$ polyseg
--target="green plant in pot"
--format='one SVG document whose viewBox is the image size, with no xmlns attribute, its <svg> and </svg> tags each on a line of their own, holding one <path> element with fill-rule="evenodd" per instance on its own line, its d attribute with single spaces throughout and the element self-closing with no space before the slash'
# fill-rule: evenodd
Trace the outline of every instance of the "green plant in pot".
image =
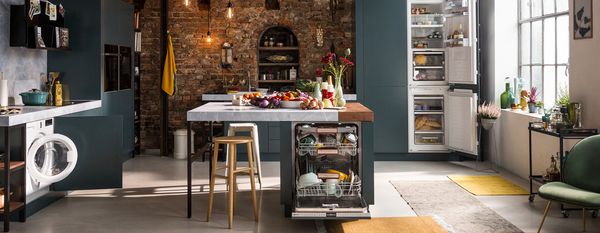
<svg viewBox="0 0 600 233">
<path fill-rule="evenodd" d="M 538 90 L 536 87 L 531 87 L 530 92 L 529 90 L 527 98 L 528 100 L 528 105 L 529 113 L 537 113 L 537 108 L 538 108 L 537 104 Z"/>
<path fill-rule="evenodd" d="M 543 101 L 537 101 L 535 104 L 535 105 L 537 109 L 537 113 L 541 115 L 544 115 L 544 105 Z"/>
<path fill-rule="evenodd" d="M 496 121 L 496 120 L 500 118 L 501 114 L 501 109 L 493 103 L 484 103 L 478 106 L 478 116 L 482 125 L 482 127 L 486 130 L 488 130 L 492 128 Z"/>
</svg>

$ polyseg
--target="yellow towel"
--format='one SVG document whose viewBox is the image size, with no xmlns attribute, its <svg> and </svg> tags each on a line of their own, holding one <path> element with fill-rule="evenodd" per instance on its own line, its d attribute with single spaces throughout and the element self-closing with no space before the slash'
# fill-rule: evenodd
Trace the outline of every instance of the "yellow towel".
<svg viewBox="0 0 600 233">
<path fill-rule="evenodd" d="M 168 35 L 168 44 L 166 57 L 164 67 L 162 78 L 162 90 L 166 93 L 171 96 L 174 94 L 175 90 L 175 74 L 177 70 L 176 67 L 173 50 L 172 43 L 171 35 Z"/>
</svg>

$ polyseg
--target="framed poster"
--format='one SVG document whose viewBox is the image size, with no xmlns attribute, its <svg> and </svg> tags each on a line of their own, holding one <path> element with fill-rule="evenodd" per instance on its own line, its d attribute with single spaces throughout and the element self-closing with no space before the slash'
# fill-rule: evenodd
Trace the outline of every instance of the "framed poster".
<svg viewBox="0 0 600 233">
<path fill-rule="evenodd" d="M 593 0 L 573 0 L 573 21 L 574 39 L 587 39 L 593 37 L 593 10 L 592 5 Z"/>
</svg>

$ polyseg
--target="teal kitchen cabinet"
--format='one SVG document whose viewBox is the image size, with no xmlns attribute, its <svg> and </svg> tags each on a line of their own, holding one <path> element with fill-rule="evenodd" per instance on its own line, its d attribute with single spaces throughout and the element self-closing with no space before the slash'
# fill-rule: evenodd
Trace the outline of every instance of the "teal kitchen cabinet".
<svg viewBox="0 0 600 233">
<path fill-rule="evenodd" d="M 360 101 L 375 112 L 375 120 L 373 124 L 373 149 L 377 159 L 381 154 L 408 154 L 408 127 L 407 116 L 408 112 L 407 57 L 408 50 L 407 45 L 407 20 L 406 16 L 407 6 L 405 1 L 387 0 L 368 1 L 364 0 L 356 0 L 356 30 L 357 92 Z"/>
<path fill-rule="evenodd" d="M 106 118 L 121 122 L 123 134 L 121 146 L 118 159 L 122 162 L 128 159 L 133 155 L 134 147 L 134 101 L 133 90 L 124 88 L 116 91 L 104 92 L 105 78 L 105 45 L 116 45 L 133 49 L 134 45 L 134 37 L 133 6 L 124 1 L 116 0 L 58 0 L 55 4 L 63 4 L 67 10 L 65 24 L 69 29 L 71 51 L 48 51 L 48 72 L 57 71 L 62 73 L 60 80 L 63 85 L 66 100 L 102 100 L 102 108 L 77 114 L 75 116 L 120 116 L 115 118 Z M 122 60 L 120 70 L 128 69 L 131 75 L 133 72 L 133 62 L 127 63 Z M 96 143 L 107 146 L 112 144 L 106 139 Z M 120 53 L 121 57 L 126 57 L 124 53 Z M 128 57 L 133 57 L 132 50 Z M 94 122 L 85 122 L 92 125 Z M 101 126 L 97 125 L 98 129 L 101 130 Z"/>
</svg>

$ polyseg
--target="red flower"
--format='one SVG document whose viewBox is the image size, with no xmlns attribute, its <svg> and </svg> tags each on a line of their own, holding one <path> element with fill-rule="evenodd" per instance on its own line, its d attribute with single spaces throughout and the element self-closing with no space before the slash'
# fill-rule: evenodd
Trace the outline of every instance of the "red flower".
<svg viewBox="0 0 600 233">
<path fill-rule="evenodd" d="M 340 57 L 340 60 L 345 64 L 349 66 L 354 66 L 354 63 L 348 59 L 344 57 Z"/>
<path fill-rule="evenodd" d="M 321 68 L 317 68 L 316 72 L 316 76 L 318 77 L 322 77 L 323 73 L 322 69 Z"/>
<path fill-rule="evenodd" d="M 328 64 L 333 63 L 334 60 L 336 55 L 334 53 L 328 52 L 329 53 L 325 56 L 321 58 L 321 62 L 325 64 Z"/>
</svg>

